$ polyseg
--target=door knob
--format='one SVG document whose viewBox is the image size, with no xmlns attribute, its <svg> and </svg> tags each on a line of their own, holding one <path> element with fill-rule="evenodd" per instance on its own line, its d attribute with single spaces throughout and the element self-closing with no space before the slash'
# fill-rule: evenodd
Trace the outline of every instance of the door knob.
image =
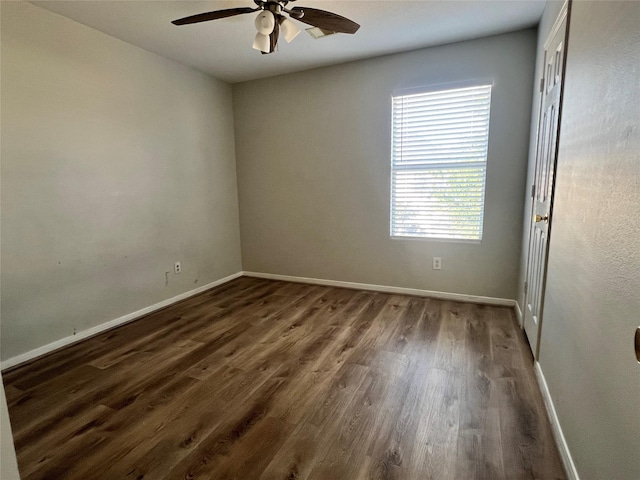
<svg viewBox="0 0 640 480">
<path fill-rule="evenodd" d="M 639 363 L 640 363 L 640 328 L 639 326 L 636 330 L 635 335 L 635 351 L 636 357 Z"/>
<path fill-rule="evenodd" d="M 548 215 L 543 216 L 536 214 L 534 220 L 536 223 L 544 221 L 544 222 L 548 222 L 549 218 Z"/>
</svg>

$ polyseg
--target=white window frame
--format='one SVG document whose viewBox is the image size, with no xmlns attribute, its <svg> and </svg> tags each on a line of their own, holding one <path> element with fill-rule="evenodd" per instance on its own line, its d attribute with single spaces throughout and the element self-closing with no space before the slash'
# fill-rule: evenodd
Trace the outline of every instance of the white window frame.
<svg viewBox="0 0 640 480">
<path fill-rule="evenodd" d="M 389 225 L 391 238 L 399 240 L 428 240 L 452 242 L 475 243 L 480 244 L 482 240 L 484 227 L 484 213 L 486 194 L 486 176 L 489 154 L 489 132 L 492 96 L 494 88 L 494 81 L 486 79 L 435 85 L 393 91 L 391 101 L 391 151 L 390 190 L 390 220 Z M 486 129 L 486 136 L 484 157 L 481 161 L 475 162 L 468 161 L 456 164 L 454 160 L 448 162 L 436 163 L 432 161 L 427 161 L 421 166 L 406 166 L 401 169 L 425 172 L 435 172 L 458 167 L 481 168 L 482 172 L 477 178 L 482 180 L 482 192 L 480 201 L 479 226 L 478 235 L 471 238 L 466 238 L 445 233 L 399 234 L 398 228 L 394 229 L 394 214 L 397 197 L 395 190 L 396 184 L 395 177 L 396 171 L 400 170 L 396 156 L 396 124 L 394 102 L 398 97 L 405 97 L 416 95 L 445 92 L 480 87 L 489 87 L 489 99 L 487 108 Z"/>
</svg>

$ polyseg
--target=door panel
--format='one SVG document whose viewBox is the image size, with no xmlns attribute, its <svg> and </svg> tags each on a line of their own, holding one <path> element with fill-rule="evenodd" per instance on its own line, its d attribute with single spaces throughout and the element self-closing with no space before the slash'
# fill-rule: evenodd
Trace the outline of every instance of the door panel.
<svg viewBox="0 0 640 480">
<path fill-rule="evenodd" d="M 545 66 L 544 70 L 545 78 L 541 83 L 542 87 L 541 113 L 538 132 L 532 203 L 532 224 L 530 229 L 527 268 L 524 322 L 524 328 L 534 355 L 538 358 L 538 343 L 541 326 L 541 315 L 544 302 L 544 289 L 550 224 L 558 140 L 559 116 L 563 76 L 566 27 L 566 10 L 563 10 L 545 45 Z"/>
</svg>

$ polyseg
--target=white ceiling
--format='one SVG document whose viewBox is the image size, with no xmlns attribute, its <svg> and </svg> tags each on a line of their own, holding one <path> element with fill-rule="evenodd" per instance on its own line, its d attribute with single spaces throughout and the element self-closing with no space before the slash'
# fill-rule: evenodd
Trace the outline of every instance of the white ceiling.
<svg viewBox="0 0 640 480">
<path fill-rule="evenodd" d="M 265 56 L 250 48 L 255 34 L 254 13 L 197 24 L 177 27 L 171 24 L 172 20 L 195 14 L 221 9 L 255 5 L 252 0 L 207 1 L 37 1 L 33 3 L 147 50 L 210 74 L 219 79 L 233 83 L 261 78 L 392 53 L 512 31 L 537 25 L 544 8 L 545 0 L 456 0 L 440 1 L 418 0 L 299 0 L 288 6 L 306 6 L 331 11 L 356 21 L 362 28 L 354 35 L 341 34 L 315 40 L 303 31 L 290 45 L 281 38 L 278 52 Z M 310 26 L 297 22 L 302 29 Z"/>
</svg>

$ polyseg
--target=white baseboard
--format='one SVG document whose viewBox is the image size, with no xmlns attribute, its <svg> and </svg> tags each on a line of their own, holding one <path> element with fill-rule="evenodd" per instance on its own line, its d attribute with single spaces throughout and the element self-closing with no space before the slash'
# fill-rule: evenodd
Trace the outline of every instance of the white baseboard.
<svg viewBox="0 0 640 480">
<path fill-rule="evenodd" d="M 243 276 L 301 283 L 347 288 L 352 289 L 411 295 L 417 296 L 456 301 L 491 305 L 512 307 L 516 304 L 516 300 L 481 296 L 442 292 L 409 288 L 368 284 L 333 280 L 320 279 L 274 274 L 252 272 L 244 271 Z"/>
<path fill-rule="evenodd" d="M 515 309 L 516 316 L 518 323 L 521 328 L 524 328 L 522 311 L 517 301 L 515 301 L 514 309 Z"/>
<path fill-rule="evenodd" d="M 181 294 L 134 312 L 79 332 L 75 335 L 69 336 L 35 349 L 8 359 L 1 363 L 0 370 L 5 370 L 33 360 L 39 357 L 50 353 L 54 351 L 80 341 L 91 337 L 135 320 L 143 316 L 193 296 L 242 276 L 243 272 L 239 272 L 226 277 Z"/>
<path fill-rule="evenodd" d="M 550 422 L 552 427 L 553 435 L 559 451 L 564 468 L 569 480 L 579 480 L 579 476 L 561 427 L 550 392 L 539 362 L 535 362 L 535 370 L 536 376 Z"/>
</svg>

